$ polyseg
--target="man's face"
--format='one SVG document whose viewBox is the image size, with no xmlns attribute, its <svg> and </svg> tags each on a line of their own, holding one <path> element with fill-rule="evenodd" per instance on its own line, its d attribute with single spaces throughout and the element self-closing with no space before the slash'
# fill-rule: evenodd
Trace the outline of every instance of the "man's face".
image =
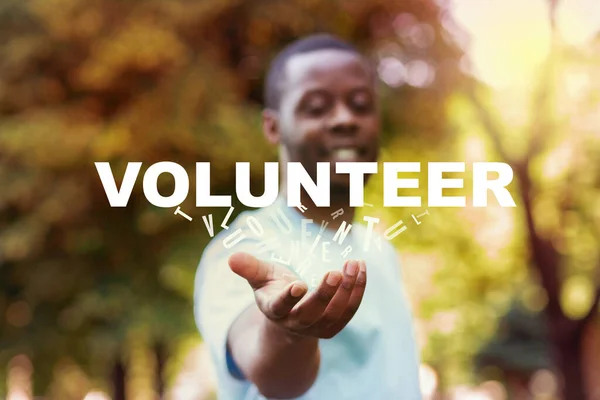
<svg viewBox="0 0 600 400">
<path fill-rule="evenodd" d="M 282 87 L 278 124 L 280 149 L 284 153 L 282 158 L 288 162 L 301 162 L 314 180 L 316 176 L 316 162 L 331 162 L 331 193 L 348 192 L 349 178 L 347 174 L 335 175 L 335 162 L 369 162 L 376 161 L 378 155 L 380 126 L 372 73 L 359 55 L 340 50 L 320 50 L 294 56 L 287 61 L 284 83 Z"/>
</svg>

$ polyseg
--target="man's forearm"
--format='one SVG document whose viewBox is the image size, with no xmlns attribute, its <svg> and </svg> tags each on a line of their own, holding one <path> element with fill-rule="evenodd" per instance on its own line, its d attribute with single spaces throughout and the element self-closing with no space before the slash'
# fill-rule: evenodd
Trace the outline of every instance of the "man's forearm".
<svg viewBox="0 0 600 400">
<path fill-rule="evenodd" d="M 304 337 L 289 333 L 266 318 L 256 305 L 252 305 L 239 316 L 230 329 L 228 340 L 234 359 L 246 377 L 254 383 L 265 397 L 284 398 L 298 397 L 309 389 L 315 381 L 320 363 L 320 355 L 317 338 Z"/>
</svg>

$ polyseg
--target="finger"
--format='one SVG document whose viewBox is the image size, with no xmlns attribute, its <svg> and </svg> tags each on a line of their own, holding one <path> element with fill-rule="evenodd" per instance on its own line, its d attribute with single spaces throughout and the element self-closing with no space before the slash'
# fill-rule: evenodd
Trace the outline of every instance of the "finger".
<svg viewBox="0 0 600 400">
<path fill-rule="evenodd" d="M 360 269 L 351 295 L 348 301 L 348 303 L 341 317 L 334 323 L 327 328 L 325 335 L 328 338 L 332 337 L 344 328 L 352 319 L 359 308 L 363 298 L 367 282 L 366 263 L 363 261 L 359 261 Z"/>
<path fill-rule="evenodd" d="M 326 328 L 339 320 L 347 308 L 349 300 L 353 292 L 357 278 L 360 271 L 360 266 L 358 261 L 354 260 L 348 260 L 344 266 L 344 275 L 343 280 L 325 311 L 315 324 L 315 328 L 320 329 Z"/>
<path fill-rule="evenodd" d="M 277 295 L 272 298 L 269 305 L 270 317 L 277 319 L 286 317 L 290 311 L 302 298 L 308 290 L 307 284 L 300 280 L 292 282 L 288 285 Z"/>
<path fill-rule="evenodd" d="M 298 327 L 306 327 L 312 325 L 322 314 L 335 294 L 342 280 L 342 275 L 337 271 L 329 271 L 323 278 L 319 286 L 300 303 L 296 308 L 291 311 L 290 316 L 294 321 L 293 323 Z"/>
<path fill-rule="evenodd" d="M 241 252 L 237 252 L 229 257 L 228 264 L 233 272 L 247 280 L 251 286 L 255 289 L 259 288 L 272 278 L 274 269 L 273 264 L 270 264 L 258 259 L 249 253 Z"/>
</svg>

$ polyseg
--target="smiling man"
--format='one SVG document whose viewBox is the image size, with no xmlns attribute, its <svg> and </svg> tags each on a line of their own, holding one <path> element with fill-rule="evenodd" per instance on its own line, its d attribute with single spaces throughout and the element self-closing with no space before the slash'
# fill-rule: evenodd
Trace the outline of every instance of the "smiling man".
<svg viewBox="0 0 600 400">
<path fill-rule="evenodd" d="M 375 162 L 378 156 L 380 127 L 373 68 L 355 48 L 335 37 L 321 34 L 304 38 L 289 45 L 273 61 L 265 85 L 264 133 L 268 141 L 279 148 L 281 191 L 273 206 L 242 213 L 231 225 L 216 236 L 203 253 L 196 278 L 195 301 L 196 320 L 216 367 L 219 399 L 244 400 L 269 398 L 282 399 L 397 399 L 416 400 L 421 399 L 418 378 L 418 356 L 412 328 L 412 320 L 402 287 L 400 269 L 394 249 L 386 240 L 380 240 L 381 248 L 366 252 L 363 245 L 367 231 L 362 224 L 353 224 L 354 210 L 349 205 L 349 175 L 334 172 L 335 162 Z M 286 178 L 288 162 L 300 162 L 314 181 L 318 162 L 331 162 L 330 207 L 316 207 L 304 190 L 301 194 L 302 208 L 287 208 Z M 232 247 L 223 245 L 224 238 L 239 230 L 245 231 L 244 239 Z"/>
</svg>

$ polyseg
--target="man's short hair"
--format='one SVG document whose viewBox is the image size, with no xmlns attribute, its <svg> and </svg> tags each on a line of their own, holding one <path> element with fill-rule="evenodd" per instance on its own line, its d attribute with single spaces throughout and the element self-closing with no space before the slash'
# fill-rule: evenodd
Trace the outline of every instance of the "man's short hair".
<svg viewBox="0 0 600 400">
<path fill-rule="evenodd" d="M 269 68 L 265 82 L 264 91 L 264 95 L 265 107 L 269 109 L 278 110 L 280 105 L 282 84 L 285 78 L 285 70 L 288 60 L 295 55 L 321 50 L 341 50 L 350 52 L 358 55 L 362 55 L 354 46 L 335 36 L 323 33 L 308 36 L 295 41 L 286 46 L 273 60 Z"/>
</svg>

